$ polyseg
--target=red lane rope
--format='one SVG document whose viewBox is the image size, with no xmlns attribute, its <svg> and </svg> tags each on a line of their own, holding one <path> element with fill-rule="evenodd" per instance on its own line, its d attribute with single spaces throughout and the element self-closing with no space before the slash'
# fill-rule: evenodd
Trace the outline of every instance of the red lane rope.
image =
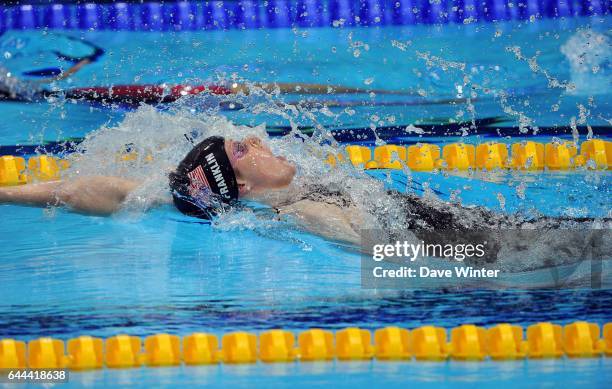
<svg viewBox="0 0 612 389">
<path fill-rule="evenodd" d="M 166 103 L 175 101 L 184 96 L 191 95 L 197 95 L 201 93 L 208 93 L 216 95 L 228 95 L 233 93 L 230 89 L 222 86 L 212 84 L 210 85 L 198 85 L 194 86 L 186 85 L 177 85 L 169 87 L 156 85 L 117 85 L 110 87 L 90 87 L 74 88 L 66 91 L 66 97 L 70 98 L 107 103 Z"/>
</svg>

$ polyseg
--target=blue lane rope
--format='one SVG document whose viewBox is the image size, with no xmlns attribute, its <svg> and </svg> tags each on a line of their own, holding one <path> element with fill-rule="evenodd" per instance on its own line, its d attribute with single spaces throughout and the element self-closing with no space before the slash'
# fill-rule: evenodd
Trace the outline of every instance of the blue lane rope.
<svg viewBox="0 0 612 389">
<path fill-rule="evenodd" d="M 488 22 L 511 20 L 526 20 L 532 18 L 555 18 L 581 16 L 608 15 L 612 10 L 612 3 L 608 0 L 441 0 L 433 3 L 428 0 L 276 0 L 260 1 L 256 0 L 220 1 L 210 1 L 146 2 L 142 3 L 118 2 L 99 4 L 80 2 L 76 4 L 23 4 L 14 6 L 0 5 L 0 34 L 7 29 L 35 29 L 40 28 L 102 30 L 134 30 L 145 31 L 279 28 L 296 26 L 303 27 L 342 26 L 367 26 Z"/>
</svg>

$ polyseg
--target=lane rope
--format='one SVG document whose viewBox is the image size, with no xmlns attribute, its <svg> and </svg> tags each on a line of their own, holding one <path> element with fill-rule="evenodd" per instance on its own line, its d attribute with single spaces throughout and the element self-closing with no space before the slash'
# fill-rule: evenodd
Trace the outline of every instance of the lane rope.
<svg viewBox="0 0 612 389">
<path fill-rule="evenodd" d="M 0 6 L 0 31 L 7 29 L 39 29 L 43 28 L 58 29 L 153 31 L 212 30 L 333 26 L 337 27 L 430 24 L 444 24 L 448 23 L 467 24 L 478 22 L 497 22 L 509 20 L 532 20 L 542 18 L 566 18 L 576 16 L 608 15 L 610 11 L 608 2 L 599 0 L 588 0 L 567 2 L 530 0 L 488 0 L 480 2 L 454 0 L 439 2 L 424 0 L 404 1 L 384 0 L 271 0 L 264 2 L 252 0 L 205 2 L 194 1 L 162 2 L 112 2 L 100 4 L 81 2 L 74 4 L 23 4 L 12 6 Z"/>
<path fill-rule="evenodd" d="M 103 339 L 84 335 L 65 341 L 48 337 L 31 340 L 27 343 L 13 339 L 0 339 L 0 368 L 70 369 L 79 370 L 110 368 L 123 368 L 188 365 L 253 363 L 258 362 L 331 361 L 368 360 L 372 359 L 406 361 L 414 359 L 430 361 L 465 360 L 471 361 L 555 358 L 590 358 L 603 356 L 612 357 L 612 323 L 605 324 L 602 332 L 598 324 L 580 321 L 563 326 L 547 322 L 530 325 L 525 331 L 521 326 L 504 323 L 487 328 L 466 324 L 448 330 L 434 326 L 423 326 L 411 330 L 397 327 L 387 327 L 376 330 L 373 335 L 369 330 L 351 327 L 332 332 L 324 329 L 309 329 L 299 333 L 297 339 L 293 332 L 280 329 L 264 331 L 258 334 L 242 331 L 223 334 L 220 342 L 216 335 L 205 333 L 195 333 L 181 337 L 165 333 L 148 336 L 143 341 L 140 337 L 129 335 L 118 335 Z"/>
<path fill-rule="evenodd" d="M 461 143 L 453 143 L 445 145 L 441 148 L 436 144 L 420 143 L 406 147 L 401 145 L 388 145 L 378 146 L 373 149 L 365 146 L 353 145 L 346 146 L 342 153 L 335 155 L 331 154 L 327 156 L 326 162 L 331 168 L 350 161 L 353 166 L 367 170 L 384 169 L 423 171 L 437 171 L 441 170 L 454 171 L 495 171 L 508 170 L 530 172 L 557 170 L 567 171 L 572 169 L 607 170 L 612 169 L 612 142 L 599 139 L 592 139 L 582 143 L 579 148 L 572 142 L 554 142 L 543 144 L 530 141 L 510 144 L 511 155 L 506 144 L 490 142 L 476 145 Z M 9 186 L 25 184 L 30 182 L 56 180 L 61 178 L 62 171 L 70 167 L 70 161 L 49 155 L 37 155 L 27 158 L 11 155 L 2 155 L 0 159 L 0 186 Z M 115 158 L 117 163 L 127 163 L 134 161 L 147 163 L 153 160 L 153 155 L 139 155 L 136 151 L 117 152 Z"/>
</svg>

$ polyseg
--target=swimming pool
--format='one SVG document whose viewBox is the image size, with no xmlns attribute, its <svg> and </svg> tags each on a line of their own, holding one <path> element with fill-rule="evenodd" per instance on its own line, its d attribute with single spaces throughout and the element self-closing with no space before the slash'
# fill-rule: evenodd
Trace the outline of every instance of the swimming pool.
<svg viewBox="0 0 612 389">
<path fill-rule="evenodd" d="M 86 217 L 65 212 L 2 205 L 0 277 L 2 288 L 0 336 L 27 340 L 45 336 L 67 339 L 84 334 L 106 338 L 121 333 L 143 336 L 163 332 L 184 335 L 193 332 L 225 333 L 236 330 L 259 332 L 273 327 L 296 331 L 314 327 L 334 330 L 350 326 L 372 329 L 393 325 L 412 329 L 428 323 L 448 328 L 469 322 L 483 327 L 505 322 L 526 326 L 543 320 L 563 324 L 581 320 L 602 324 L 611 321 L 612 293 L 609 288 L 556 290 L 371 290 L 361 288 L 360 255 L 328 241 L 281 224 L 262 223 L 242 215 L 238 220 L 244 227 L 216 228 L 192 221 L 166 206 L 144 213 L 139 210 L 111 218 Z M 65 36 L 81 37 L 105 48 L 105 56 L 75 75 L 65 86 L 234 81 L 233 77 L 254 81 L 314 82 L 405 91 L 400 95 L 253 96 L 236 100 L 247 108 L 233 109 L 224 103 L 221 113 L 237 124 L 277 126 L 293 125 L 367 129 L 374 126 L 440 123 L 502 116 L 508 120 L 491 126 L 568 127 L 574 117 L 582 141 L 587 137 L 586 124 L 593 126 L 596 137 L 609 137 L 610 77 L 609 16 L 490 24 L 394 26 L 371 28 L 338 28 L 184 32 L 146 32 L 9 31 L 0 37 L 5 66 L 22 72 L 42 68 L 57 61 L 50 49 L 82 56 L 92 48 Z M 370 386 L 385 383 L 396 387 L 410 380 L 424 385 L 444 377 L 444 385 L 475 383 L 488 386 L 504 383 L 530 385 L 536 380 L 552 385 L 563 382 L 601 386 L 610 381 L 610 359 L 552 361 L 413 363 L 366 362 L 144 369 L 74 373 L 70 380 L 74 386 L 131 384 L 136 386 L 197 384 L 309 387 L 313 385 Z M 25 145 L 83 137 L 105 125 L 102 139 L 117 138 L 110 146 L 141 141 L 146 147 L 163 140 L 154 134 L 174 126 L 185 132 L 217 106 L 218 99 L 190 99 L 168 108 L 107 107 L 62 100 L 39 103 L 0 103 L 0 145 Z M 431 173 L 412 173 L 414 181 L 427 184 L 447 199 L 461 191 L 461 201 L 509 211 L 534 208 L 548 215 L 610 216 L 610 174 L 607 170 L 489 175 L 473 178 Z M 457 136 L 425 136 L 416 132 L 401 137 L 404 143 L 423 141 L 442 144 L 457 141 Z M 491 139 L 514 143 L 524 137 L 497 138 L 494 131 L 461 139 L 475 144 Z M 604 44 L 581 57 L 592 67 L 585 71 L 575 56 L 585 44 L 586 40 Z M 523 136 L 549 143 L 551 135 L 534 135 L 531 129 Z M 402 172 L 392 172 L 392 184 L 402 190 Z M 114 162 L 96 161 L 106 173 Z M 571 130 L 557 137 L 572 139 Z M 284 104 L 299 106 L 297 112 Z M 472 92 L 472 102 L 463 101 Z"/>
</svg>

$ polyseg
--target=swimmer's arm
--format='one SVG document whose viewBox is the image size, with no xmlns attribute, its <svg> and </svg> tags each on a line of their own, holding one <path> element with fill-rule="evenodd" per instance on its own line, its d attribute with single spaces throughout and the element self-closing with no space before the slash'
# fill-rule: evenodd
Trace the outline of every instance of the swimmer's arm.
<svg viewBox="0 0 612 389">
<path fill-rule="evenodd" d="M 27 205 L 43 207 L 50 206 L 66 206 L 76 212 L 97 215 L 109 215 L 119 210 L 123 202 L 130 193 L 138 187 L 139 183 L 129 180 L 117 177 L 94 176 L 90 177 L 82 177 L 71 180 L 61 181 L 56 181 L 10 187 L 0 188 L 0 203 Z"/>
<path fill-rule="evenodd" d="M 336 205 L 317 202 L 309 200 L 303 200 L 279 209 L 280 213 L 293 216 L 301 227 L 312 233 L 331 239 L 357 245 L 360 241 L 360 236 L 358 232 L 358 227 L 360 224 L 361 217 L 356 209 L 340 207 Z"/>
<path fill-rule="evenodd" d="M 60 73 L 59 75 L 55 77 L 38 80 L 37 82 L 42 83 L 50 83 L 63 80 L 69 77 L 80 70 L 85 66 L 92 62 L 88 59 L 83 59 L 74 65 L 64 72 Z"/>
<path fill-rule="evenodd" d="M 91 63 L 92 62 L 88 59 L 83 59 L 73 66 L 66 71 L 57 76 L 54 81 L 62 80 L 68 77 L 82 69 L 85 66 Z"/>
</svg>

